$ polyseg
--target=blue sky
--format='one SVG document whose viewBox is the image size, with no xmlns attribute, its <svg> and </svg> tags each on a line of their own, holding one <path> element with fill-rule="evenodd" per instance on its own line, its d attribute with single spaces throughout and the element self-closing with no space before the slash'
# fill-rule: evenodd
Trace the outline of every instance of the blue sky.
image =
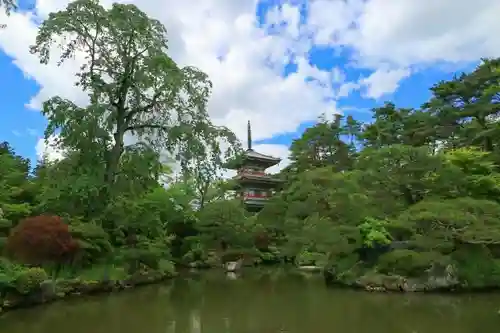
<svg viewBox="0 0 500 333">
<path fill-rule="evenodd" d="M 0 129 L 0 141 L 8 141 L 18 153 L 33 160 L 37 159 L 35 147 L 38 140 L 42 135 L 47 122 L 38 111 L 24 107 L 38 91 L 39 87 L 37 83 L 24 75 L 13 62 L 13 59 L 8 56 L 0 48 L 0 72 L 2 76 L 0 83 L 0 99 L 2 103 Z M 393 94 L 384 96 L 379 101 L 363 97 L 363 90 L 352 92 L 349 96 L 338 101 L 338 107 L 351 109 L 345 113 L 351 114 L 357 119 L 363 121 L 370 121 L 370 109 L 390 100 L 399 106 L 408 107 L 419 107 L 429 96 L 429 87 L 440 80 L 450 79 L 454 73 L 441 71 L 433 67 L 421 70 L 400 82 L 400 86 Z M 309 62 L 324 70 L 329 70 L 335 67 L 343 68 L 347 79 L 353 81 L 361 75 L 365 76 L 370 74 L 369 70 L 351 67 L 350 50 L 346 49 L 341 52 L 335 52 L 331 49 L 313 47 L 308 54 Z M 297 132 L 280 135 L 255 143 L 282 144 L 289 145 L 292 139 L 300 136 L 302 131 L 314 122 L 302 123 Z M 256 13 L 258 20 L 262 21 L 271 1 L 258 7 Z M 288 75 L 296 69 L 292 62 L 286 68 L 283 75 Z"/>
</svg>

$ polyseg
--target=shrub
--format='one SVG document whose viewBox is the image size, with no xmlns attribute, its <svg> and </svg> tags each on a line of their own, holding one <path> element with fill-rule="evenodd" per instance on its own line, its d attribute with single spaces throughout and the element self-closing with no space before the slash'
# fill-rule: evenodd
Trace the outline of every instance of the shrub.
<svg viewBox="0 0 500 333">
<path fill-rule="evenodd" d="M 477 244 L 461 244 L 451 255 L 457 267 L 458 277 L 461 283 L 466 287 L 474 288 L 489 287 L 496 287 L 500 286 L 500 260 L 493 258 L 489 249 L 485 245 Z"/>
<path fill-rule="evenodd" d="M 25 267 L 25 266 L 13 263 L 4 258 L 0 258 L 0 296 L 6 292 L 14 290 L 22 294 L 28 294 L 37 290 L 42 282 L 48 279 L 46 271 L 41 268 L 35 267 Z"/>
<path fill-rule="evenodd" d="M 8 220 L 3 218 L 2 217 L 0 213 L 0 256 L 3 252 L 3 251 L 6 241 L 7 237 L 6 237 L 8 233 L 10 228 L 12 227 L 12 223 Z"/>
<path fill-rule="evenodd" d="M 37 267 L 28 268 L 20 272 L 15 281 L 15 287 L 18 292 L 22 294 L 28 294 L 38 290 L 40 288 L 40 284 L 44 281 L 48 279 L 48 275 L 44 269 Z"/>
<path fill-rule="evenodd" d="M 79 255 L 80 263 L 84 266 L 94 263 L 100 259 L 104 258 L 113 250 L 110 241 L 109 236 L 103 228 L 98 225 L 91 223 L 78 223 L 74 225 L 70 225 L 69 230 L 72 236 L 78 244 L 80 254 Z"/>
<path fill-rule="evenodd" d="M 380 256 L 377 265 L 378 271 L 387 274 L 396 274 L 411 277 L 421 276 L 436 263 L 442 263 L 446 258 L 439 253 L 435 252 L 418 252 L 406 249 L 398 249 L 384 254 Z"/>
<path fill-rule="evenodd" d="M 387 221 L 375 219 L 376 218 L 366 217 L 363 222 L 359 227 L 363 240 L 363 245 L 369 248 L 373 248 L 377 245 L 387 245 L 391 243 L 391 237 L 386 229 Z"/>
<path fill-rule="evenodd" d="M 14 288 L 16 279 L 18 275 L 18 273 L 22 270 L 22 266 L 14 264 L 4 258 L 0 258 L 0 297 L 8 290 Z"/>
<path fill-rule="evenodd" d="M 8 255 L 13 258 L 27 264 L 37 265 L 52 264 L 60 264 L 69 262 L 78 249 L 78 244 L 72 237 L 67 226 L 59 216 L 35 216 L 23 220 L 11 230 L 9 237 L 7 238 L 6 249 Z"/>
</svg>

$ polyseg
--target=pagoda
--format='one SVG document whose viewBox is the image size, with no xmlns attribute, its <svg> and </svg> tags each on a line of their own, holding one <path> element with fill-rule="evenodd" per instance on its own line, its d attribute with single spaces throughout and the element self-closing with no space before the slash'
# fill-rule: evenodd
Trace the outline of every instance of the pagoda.
<svg viewBox="0 0 500 333">
<path fill-rule="evenodd" d="M 239 160 L 231 169 L 237 169 L 237 175 L 232 179 L 236 181 L 236 189 L 238 193 L 238 197 L 242 199 L 247 210 L 256 212 L 262 209 L 265 203 L 272 195 L 277 187 L 282 181 L 266 173 L 266 169 L 280 163 L 281 159 L 256 152 L 252 148 L 251 126 L 248 120 L 247 132 L 248 136 L 248 147 Z"/>
</svg>

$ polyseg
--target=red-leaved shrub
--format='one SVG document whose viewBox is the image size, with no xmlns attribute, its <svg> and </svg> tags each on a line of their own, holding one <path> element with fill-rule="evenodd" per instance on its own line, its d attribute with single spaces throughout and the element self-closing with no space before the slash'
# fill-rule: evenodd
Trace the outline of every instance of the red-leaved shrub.
<svg viewBox="0 0 500 333">
<path fill-rule="evenodd" d="M 72 237 L 67 226 L 59 216 L 41 215 L 24 219 L 16 226 L 11 231 L 6 243 L 6 251 L 9 256 L 17 260 L 27 264 L 40 265 L 52 263 L 57 264 L 69 263 L 78 249 L 78 244 Z"/>
</svg>

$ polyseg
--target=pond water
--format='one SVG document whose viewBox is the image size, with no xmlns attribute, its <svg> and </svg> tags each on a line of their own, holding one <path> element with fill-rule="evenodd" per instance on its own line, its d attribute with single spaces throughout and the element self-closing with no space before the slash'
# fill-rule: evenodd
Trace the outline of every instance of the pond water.
<svg viewBox="0 0 500 333">
<path fill-rule="evenodd" d="M 221 272 L 205 272 L 198 275 L 183 276 L 165 284 L 148 286 L 114 294 L 72 299 L 34 308 L 9 312 L 0 317 L 0 332 L 17 333 L 277 333 L 440 333 L 446 332 L 463 333 L 489 333 L 498 332 L 500 325 L 500 294 L 453 295 L 385 294 L 326 288 L 320 276 L 304 276 L 285 274 L 278 270 L 266 271 L 256 270 L 243 273 L 241 277 L 231 279 Z"/>
</svg>

